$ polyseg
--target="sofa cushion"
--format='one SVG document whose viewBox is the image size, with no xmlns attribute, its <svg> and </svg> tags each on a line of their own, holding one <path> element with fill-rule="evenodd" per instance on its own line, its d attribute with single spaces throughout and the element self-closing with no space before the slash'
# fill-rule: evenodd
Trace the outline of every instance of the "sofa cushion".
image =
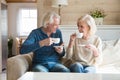
<svg viewBox="0 0 120 80">
<path fill-rule="evenodd" d="M 103 55 L 103 61 L 102 65 L 105 65 L 115 63 L 119 61 L 120 61 L 120 39 L 116 40 L 106 41 L 103 41 L 103 52 L 102 57 Z"/>
</svg>

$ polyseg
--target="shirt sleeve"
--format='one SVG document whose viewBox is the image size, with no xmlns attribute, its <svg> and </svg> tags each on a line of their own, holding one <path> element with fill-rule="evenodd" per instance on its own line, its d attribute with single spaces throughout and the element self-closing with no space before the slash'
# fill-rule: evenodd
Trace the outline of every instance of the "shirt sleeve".
<svg viewBox="0 0 120 80">
<path fill-rule="evenodd" d="M 58 29 L 59 30 L 60 40 L 60 44 L 58 45 L 64 44 L 61 31 Z M 62 58 L 65 54 L 65 49 L 63 47 L 63 52 L 60 54 L 59 54 Z"/>
<path fill-rule="evenodd" d="M 71 59 L 73 54 L 73 48 L 67 48 L 66 53 L 66 57 L 67 59 Z"/>
<path fill-rule="evenodd" d="M 103 59 L 102 58 L 102 41 L 99 37 L 96 42 L 97 45 L 96 46 L 98 50 L 99 56 L 98 55 L 95 59 L 95 66 L 98 67 L 96 66 L 100 65 L 100 63 L 101 63 Z"/>
<path fill-rule="evenodd" d="M 22 45 L 20 50 L 20 54 L 24 54 L 27 53 L 32 52 L 40 48 L 39 42 L 40 41 L 36 42 L 35 37 L 35 32 L 33 30 Z"/>
</svg>

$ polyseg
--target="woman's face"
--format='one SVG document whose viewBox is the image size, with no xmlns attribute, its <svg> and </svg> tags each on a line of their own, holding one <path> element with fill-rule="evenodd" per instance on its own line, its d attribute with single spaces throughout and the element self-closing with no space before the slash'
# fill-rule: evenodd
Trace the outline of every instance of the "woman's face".
<svg viewBox="0 0 120 80">
<path fill-rule="evenodd" d="M 88 36 L 90 28 L 86 22 L 81 20 L 82 21 L 80 21 L 77 23 L 78 29 L 81 34 L 82 32 L 84 37 L 87 36 Z"/>
</svg>

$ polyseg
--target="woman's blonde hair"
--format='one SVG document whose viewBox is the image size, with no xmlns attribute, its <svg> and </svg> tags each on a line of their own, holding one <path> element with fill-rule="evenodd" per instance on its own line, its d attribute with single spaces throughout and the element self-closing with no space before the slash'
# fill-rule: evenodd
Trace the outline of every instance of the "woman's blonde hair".
<svg viewBox="0 0 120 80">
<path fill-rule="evenodd" d="M 58 18 L 60 21 L 60 16 L 54 12 L 49 12 L 45 14 L 43 18 L 42 25 L 44 27 L 46 27 L 48 23 L 53 23 L 54 19 L 54 18 Z"/>
<path fill-rule="evenodd" d="M 81 17 L 77 20 L 77 26 L 79 22 L 82 21 L 86 22 L 89 27 L 90 27 L 89 34 L 90 35 L 94 35 L 95 34 L 97 30 L 94 18 L 91 16 L 87 14 Z"/>
</svg>

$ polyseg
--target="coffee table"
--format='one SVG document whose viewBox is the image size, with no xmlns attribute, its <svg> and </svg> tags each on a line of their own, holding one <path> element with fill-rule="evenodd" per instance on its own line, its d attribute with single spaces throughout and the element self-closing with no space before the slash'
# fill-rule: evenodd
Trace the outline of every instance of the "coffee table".
<svg viewBox="0 0 120 80">
<path fill-rule="evenodd" d="M 23 76 L 18 79 L 19 80 L 120 80 L 120 74 L 96 74 L 82 73 L 59 73 L 51 72 L 47 73 L 39 72 L 26 72 Z"/>
</svg>

